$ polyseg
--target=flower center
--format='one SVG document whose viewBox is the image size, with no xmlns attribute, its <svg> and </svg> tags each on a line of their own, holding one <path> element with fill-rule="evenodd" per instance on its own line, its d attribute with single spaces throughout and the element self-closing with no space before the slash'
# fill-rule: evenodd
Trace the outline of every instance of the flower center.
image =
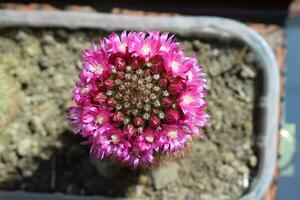
<svg viewBox="0 0 300 200">
<path fill-rule="evenodd" d="M 127 43 L 122 43 L 120 46 L 120 51 L 124 53 L 125 53 L 127 45 Z"/>
<path fill-rule="evenodd" d="M 147 135 L 145 138 L 147 142 L 152 143 L 153 143 L 154 139 L 154 137 L 150 135 Z"/>
<path fill-rule="evenodd" d="M 99 65 L 95 67 L 95 73 L 100 74 L 102 74 L 104 70 L 103 66 Z"/>
<path fill-rule="evenodd" d="M 160 51 L 166 51 L 167 50 L 165 46 L 161 46 L 160 49 Z"/>
<path fill-rule="evenodd" d="M 102 125 L 104 121 L 104 118 L 103 117 L 99 115 L 99 116 L 96 117 L 96 121 L 95 122 L 100 125 Z"/>
<path fill-rule="evenodd" d="M 114 91 L 109 91 L 107 94 L 116 101 L 116 110 L 120 111 L 124 116 L 124 121 L 126 118 L 126 124 L 132 122 L 135 117 L 139 117 L 146 121 L 150 119 L 151 115 L 151 109 L 154 107 L 160 108 L 160 103 L 161 99 L 164 95 L 164 91 L 158 84 L 160 77 L 157 73 L 153 75 L 147 71 L 147 66 L 142 66 L 146 68 L 144 69 L 141 68 L 136 70 L 129 68 L 131 66 L 127 66 L 124 71 L 124 78 L 122 79 L 117 78 L 115 81 L 117 87 L 115 87 Z"/>
<path fill-rule="evenodd" d="M 187 95 L 183 97 L 183 103 L 187 105 L 193 102 L 194 102 L 194 98 L 192 96 L 188 95 Z"/>
<path fill-rule="evenodd" d="M 147 44 L 145 44 L 142 49 L 143 54 L 146 55 L 150 53 L 151 49 Z"/>
<path fill-rule="evenodd" d="M 174 60 L 171 64 L 171 67 L 174 72 L 178 72 L 179 70 L 179 63 L 175 61 Z"/>
<path fill-rule="evenodd" d="M 187 73 L 188 80 L 190 80 L 190 82 L 193 78 L 193 73 L 190 71 L 188 72 Z"/>
<path fill-rule="evenodd" d="M 81 90 L 81 93 L 85 94 L 89 92 L 90 90 L 90 86 L 88 85 L 86 86 L 82 88 L 81 88 L 80 92 Z"/>
<path fill-rule="evenodd" d="M 119 141 L 119 137 L 118 136 L 113 134 L 112 136 L 111 134 L 111 141 L 115 144 L 117 144 Z"/>
<path fill-rule="evenodd" d="M 173 131 L 169 131 L 167 134 L 169 138 L 176 138 L 178 134 L 177 130 L 171 130 Z"/>
</svg>

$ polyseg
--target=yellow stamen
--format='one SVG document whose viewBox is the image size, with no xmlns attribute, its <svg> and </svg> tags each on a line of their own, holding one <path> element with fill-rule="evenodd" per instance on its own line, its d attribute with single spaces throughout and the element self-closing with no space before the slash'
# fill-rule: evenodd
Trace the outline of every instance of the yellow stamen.
<svg viewBox="0 0 300 200">
<path fill-rule="evenodd" d="M 154 137 L 150 135 L 147 135 L 145 138 L 147 142 L 152 143 L 153 143 L 154 139 Z"/>
<path fill-rule="evenodd" d="M 116 135 L 111 135 L 111 139 L 114 144 L 117 144 L 119 141 L 119 137 Z"/>
<path fill-rule="evenodd" d="M 170 131 L 167 133 L 168 137 L 173 138 L 177 137 L 178 133 L 177 130 L 174 130 Z"/>
<path fill-rule="evenodd" d="M 142 51 L 144 55 L 146 55 L 150 53 L 151 49 L 148 45 L 145 44 L 142 48 Z"/>
<path fill-rule="evenodd" d="M 122 43 L 120 46 L 120 51 L 124 53 L 125 53 L 127 45 L 127 43 Z"/>
<path fill-rule="evenodd" d="M 103 66 L 99 65 L 95 67 L 95 73 L 100 74 L 102 74 L 104 70 Z"/>
<path fill-rule="evenodd" d="M 84 86 L 86 87 L 81 88 L 80 92 L 81 90 L 81 93 L 85 94 L 89 92 L 90 91 L 90 87 L 88 86 Z"/>
<path fill-rule="evenodd" d="M 171 67 L 174 72 L 178 72 L 179 70 L 179 63 L 175 61 L 174 60 L 171 64 Z"/>
<path fill-rule="evenodd" d="M 183 103 L 186 104 L 186 105 L 191 103 L 194 102 L 194 98 L 192 96 L 188 95 L 187 95 L 183 97 Z"/>
<path fill-rule="evenodd" d="M 95 121 L 96 123 L 101 125 L 102 123 L 103 125 L 104 119 L 103 117 L 99 115 L 100 116 L 97 116 Z"/>
</svg>

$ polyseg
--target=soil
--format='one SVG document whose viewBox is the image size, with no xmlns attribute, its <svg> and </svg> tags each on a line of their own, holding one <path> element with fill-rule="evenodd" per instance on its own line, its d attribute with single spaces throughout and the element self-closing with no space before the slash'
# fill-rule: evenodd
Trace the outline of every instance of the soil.
<svg viewBox="0 0 300 200">
<path fill-rule="evenodd" d="M 1 29 L 0 38 L 0 63 L 1 85 L 8 89 L 0 90 L 0 106 L 6 109 L 0 109 L 0 145 L 0 190 L 19 190 L 39 192 L 60 192 L 69 194 L 90 195 L 99 195 L 125 197 L 134 197 L 144 199 L 200 199 L 207 200 L 218 199 L 225 200 L 239 197 L 248 190 L 252 180 L 255 175 L 258 162 L 254 139 L 255 135 L 253 129 L 253 112 L 256 95 L 255 88 L 257 59 L 247 46 L 230 42 L 224 43 L 203 38 L 192 38 L 178 37 L 187 53 L 196 56 L 206 72 L 209 83 L 208 110 L 211 116 L 211 121 L 209 125 L 204 131 L 206 136 L 201 140 L 195 142 L 182 158 L 155 168 L 146 170 L 142 169 L 134 171 L 126 168 L 120 167 L 110 161 L 97 161 L 89 159 L 89 147 L 80 145 L 81 138 L 73 134 L 65 116 L 67 107 L 71 105 L 70 95 L 80 68 L 81 51 L 90 46 L 90 41 L 98 41 L 99 36 L 108 35 L 105 31 L 93 30 L 37 29 L 20 28 Z"/>
</svg>

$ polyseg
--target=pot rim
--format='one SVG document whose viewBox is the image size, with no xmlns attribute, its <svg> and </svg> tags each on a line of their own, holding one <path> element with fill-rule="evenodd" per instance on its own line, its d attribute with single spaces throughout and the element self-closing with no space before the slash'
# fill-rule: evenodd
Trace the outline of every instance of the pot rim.
<svg viewBox="0 0 300 200">
<path fill-rule="evenodd" d="M 251 28 L 246 25 L 235 20 L 219 17 L 195 16 L 132 16 L 101 13 L 79 13 L 71 11 L 34 11 L 12 10 L 0 10 L 0 28 L 25 26 L 30 27 L 60 27 L 72 29 L 85 28 L 100 29 L 112 31 L 127 29 L 134 30 L 156 30 L 173 32 L 183 36 L 200 35 L 212 35 L 224 40 L 238 39 L 249 45 L 259 58 L 258 70 L 262 72 L 263 84 L 263 93 L 258 97 L 257 106 L 262 116 L 259 120 L 260 127 L 257 131 L 257 144 L 259 151 L 259 156 L 260 160 L 256 176 L 252 182 L 249 191 L 238 199 L 243 200 L 262 199 L 264 195 L 271 183 L 275 167 L 277 156 L 277 141 L 279 105 L 279 69 L 273 52 L 271 48 L 261 36 Z M 7 199 L 36 199 L 40 198 L 52 200 L 85 199 L 94 199 L 94 197 L 77 197 L 73 195 L 55 194 L 36 194 L 24 192 L 8 192 L 0 191 L 0 198 Z M 108 197 L 100 197 L 103 199 L 113 199 Z M 35 195 L 43 195 L 36 198 Z"/>
</svg>

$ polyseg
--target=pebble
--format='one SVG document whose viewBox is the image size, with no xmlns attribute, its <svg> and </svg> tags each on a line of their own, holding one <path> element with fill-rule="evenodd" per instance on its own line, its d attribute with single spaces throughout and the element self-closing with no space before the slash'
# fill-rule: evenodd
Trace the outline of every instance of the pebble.
<svg viewBox="0 0 300 200">
<path fill-rule="evenodd" d="M 148 176 L 146 175 L 141 174 L 139 177 L 138 182 L 142 185 L 147 185 L 149 182 L 150 181 Z"/>
<path fill-rule="evenodd" d="M 208 70 L 209 74 L 213 77 L 220 75 L 222 72 L 223 71 L 222 66 L 221 67 L 217 61 L 212 61 L 212 62 L 209 67 Z"/>
<path fill-rule="evenodd" d="M 252 69 L 250 67 L 244 66 L 242 69 L 241 74 L 240 74 L 242 78 L 246 79 L 249 78 L 251 79 L 256 77 L 256 72 Z"/>
<path fill-rule="evenodd" d="M 238 175 L 236 170 L 232 167 L 228 165 L 222 165 L 222 166 L 218 168 L 218 176 L 222 179 L 227 181 L 231 181 L 235 179 L 237 176 Z"/>
<path fill-rule="evenodd" d="M 227 152 L 223 154 L 223 158 L 226 163 L 233 163 L 231 162 L 235 160 L 235 156 L 233 152 Z"/>
<path fill-rule="evenodd" d="M 142 197 L 144 192 L 144 186 L 140 185 L 134 185 L 136 186 L 131 186 L 127 191 L 126 195 L 129 197 L 134 198 Z"/>
<path fill-rule="evenodd" d="M 257 157 L 253 155 L 253 157 L 252 155 L 249 159 L 249 163 L 251 167 L 256 167 L 257 165 Z"/>
<path fill-rule="evenodd" d="M 165 187 L 170 183 L 176 181 L 178 177 L 179 165 L 175 163 L 173 163 L 168 165 L 159 167 L 160 168 L 155 169 L 151 172 L 152 180 L 153 178 L 154 185 L 156 189 L 161 189 Z"/>
<path fill-rule="evenodd" d="M 21 30 L 22 31 L 18 31 L 18 32 L 15 37 L 16 37 L 16 38 L 20 43 L 20 41 L 24 41 L 25 40 L 29 37 L 27 33 Z"/>
<path fill-rule="evenodd" d="M 43 136 L 46 136 L 47 134 L 47 132 L 44 127 L 40 118 L 36 116 L 34 116 L 32 120 L 32 124 L 35 131 L 37 133 Z"/>
<path fill-rule="evenodd" d="M 10 163 L 12 165 L 16 165 L 16 164 L 18 161 L 18 157 L 15 151 L 10 151 L 2 155 L 2 157 L 5 163 Z"/>
<path fill-rule="evenodd" d="M 198 40 L 194 40 L 193 42 L 193 46 L 194 45 L 196 49 L 201 49 L 202 43 Z"/>
<path fill-rule="evenodd" d="M 31 143 L 32 139 L 30 138 L 23 138 L 23 139 L 19 141 L 19 144 L 17 148 L 17 152 L 22 156 L 25 156 L 30 154 L 32 145 L 32 141 Z"/>
<path fill-rule="evenodd" d="M 56 87 L 61 87 L 65 86 L 65 79 L 62 74 L 55 74 L 53 78 L 55 80 L 53 80 Z"/>
</svg>

